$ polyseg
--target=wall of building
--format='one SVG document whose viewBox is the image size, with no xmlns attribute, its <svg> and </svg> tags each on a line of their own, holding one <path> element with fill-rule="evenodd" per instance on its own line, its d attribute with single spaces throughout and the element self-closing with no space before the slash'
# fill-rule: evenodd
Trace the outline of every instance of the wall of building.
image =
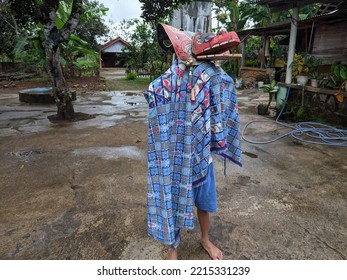
<svg viewBox="0 0 347 280">
<path fill-rule="evenodd" d="M 117 42 L 115 43 L 102 51 L 105 53 L 121 53 L 123 52 L 123 48 L 125 48 L 125 47 L 124 43 L 120 42 Z"/>
<path fill-rule="evenodd" d="M 325 64 L 331 64 L 336 61 L 340 61 L 344 64 L 347 64 L 347 21 L 334 24 L 327 24 L 321 25 L 316 28 L 312 52 L 313 56 L 322 57 Z"/>
</svg>

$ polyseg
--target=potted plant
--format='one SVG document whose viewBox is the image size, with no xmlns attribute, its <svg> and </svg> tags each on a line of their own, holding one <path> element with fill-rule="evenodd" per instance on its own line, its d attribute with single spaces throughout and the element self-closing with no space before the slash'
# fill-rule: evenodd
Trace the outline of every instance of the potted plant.
<svg viewBox="0 0 347 280">
<path fill-rule="evenodd" d="M 309 69 L 307 65 L 306 64 L 306 56 L 304 55 L 295 53 L 294 55 L 294 59 L 291 65 L 293 78 L 296 78 L 298 84 L 304 85 L 306 84 L 308 80 L 308 76 L 307 75 L 309 71 Z"/>
<path fill-rule="evenodd" d="M 259 105 L 258 103 L 257 109 L 257 113 L 260 115 L 266 115 L 268 110 L 268 105 L 265 103 L 260 103 Z"/>
<path fill-rule="evenodd" d="M 314 87 L 318 87 L 318 72 L 316 71 L 312 72 L 309 75 L 311 83 L 311 86 Z"/>
<path fill-rule="evenodd" d="M 266 84 L 259 88 L 261 89 L 265 92 L 268 92 L 269 94 L 269 102 L 266 104 L 264 104 L 262 103 L 257 106 L 258 112 L 258 114 L 260 114 L 259 111 L 264 112 L 264 111 L 266 112 L 262 114 L 266 114 L 272 101 L 274 94 L 276 94 L 278 92 L 279 88 L 276 83 L 277 82 L 273 80 L 270 84 Z"/>
<path fill-rule="evenodd" d="M 309 75 L 311 82 L 311 86 L 314 87 L 318 87 L 318 66 L 322 64 L 322 58 L 317 58 L 313 56 L 309 56 L 306 62 L 306 64 L 309 69 Z"/>
<path fill-rule="evenodd" d="M 322 59 L 321 58 L 317 58 L 311 55 L 307 55 L 299 54 L 295 53 L 297 54 L 294 54 L 294 60 L 292 64 L 291 65 L 292 69 L 293 77 L 296 77 L 297 83 L 303 85 L 307 83 L 308 79 L 308 75 L 315 75 L 317 78 L 317 70 L 318 66 L 322 63 Z"/>
</svg>

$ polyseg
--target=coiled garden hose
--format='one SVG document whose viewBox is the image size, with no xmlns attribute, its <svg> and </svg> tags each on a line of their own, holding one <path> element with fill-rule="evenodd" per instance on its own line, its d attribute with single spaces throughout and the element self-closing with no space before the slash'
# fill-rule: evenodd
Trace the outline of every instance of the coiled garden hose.
<svg viewBox="0 0 347 280">
<path fill-rule="evenodd" d="M 312 144 L 325 145 L 329 146 L 342 147 L 347 147 L 347 130 L 335 128 L 335 127 L 320 123 L 316 122 L 301 122 L 290 124 L 279 121 L 279 119 L 282 114 L 288 99 L 290 92 L 290 88 L 289 86 L 286 93 L 286 97 L 281 110 L 276 119 L 277 120 L 256 120 L 248 122 L 245 126 L 243 130 L 242 135 L 243 140 L 252 144 L 267 144 L 272 143 L 276 141 L 285 137 L 290 136 L 299 141 Z M 260 122 L 264 123 L 268 122 L 275 123 L 281 126 L 291 129 L 290 131 L 273 139 L 266 141 L 257 141 L 245 138 L 245 133 L 248 127 L 255 123 L 260 123 Z"/>
</svg>

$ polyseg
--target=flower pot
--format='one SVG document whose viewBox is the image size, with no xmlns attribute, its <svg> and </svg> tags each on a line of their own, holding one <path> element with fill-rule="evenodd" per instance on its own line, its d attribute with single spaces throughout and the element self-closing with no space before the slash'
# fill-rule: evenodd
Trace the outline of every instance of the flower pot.
<svg viewBox="0 0 347 280">
<path fill-rule="evenodd" d="M 257 111 L 259 115 L 266 115 L 267 113 L 267 108 L 263 106 L 258 106 L 257 109 Z"/>
<path fill-rule="evenodd" d="M 314 87 L 318 87 L 318 83 L 317 79 L 311 79 L 311 86 Z"/>
<path fill-rule="evenodd" d="M 295 78 L 297 79 L 297 83 L 301 85 L 306 85 L 306 84 L 308 80 L 308 76 L 299 75 Z"/>
</svg>

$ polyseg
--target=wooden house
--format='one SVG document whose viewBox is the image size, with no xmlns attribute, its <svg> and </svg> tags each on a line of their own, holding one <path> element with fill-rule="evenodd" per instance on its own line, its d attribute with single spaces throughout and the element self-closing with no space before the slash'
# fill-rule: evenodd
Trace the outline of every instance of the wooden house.
<svg viewBox="0 0 347 280">
<path fill-rule="evenodd" d="M 260 4 L 268 4 L 270 9 L 273 11 L 288 9 L 296 7 L 301 7 L 309 4 L 318 2 L 322 4 L 316 15 L 311 18 L 304 20 L 298 20 L 295 24 L 297 29 L 295 51 L 308 53 L 323 59 L 323 63 L 331 64 L 334 61 L 340 61 L 344 64 L 347 64 L 347 1 L 335 1 L 331 0 L 325 1 L 315 1 L 311 0 L 293 1 L 263 0 L 255 0 L 251 3 Z M 239 31 L 238 33 L 241 39 L 246 42 L 248 36 L 253 35 L 261 36 L 266 40 L 269 36 L 282 35 L 288 35 L 288 40 L 292 29 L 292 20 L 282 22 L 274 23 L 266 27 L 257 28 Z"/>
<path fill-rule="evenodd" d="M 291 89 L 291 93 L 289 98 L 295 99 L 302 104 L 309 104 L 314 108 L 318 108 L 318 112 L 324 112 L 330 120 L 346 126 L 347 124 L 347 89 L 333 87 L 329 88 L 306 85 L 299 84 L 297 81 L 293 83 L 291 65 L 293 61 L 295 52 L 304 52 L 322 60 L 321 70 L 320 74 L 324 75 L 331 72 L 331 64 L 340 61 L 342 64 L 347 65 L 347 1 L 337 0 L 301 0 L 291 1 L 269 0 L 252 0 L 252 4 L 267 4 L 272 12 L 284 10 L 292 9 L 292 18 L 288 21 L 270 24 L 270 26 L 239 31 L 238 34 L 243 43 L 241 47 L 245 48 L 248 36 L 262 36 L 263 40 L 263 53 L 266 57 L 268 44 L 270 36 L 281 35 L 287 35 L 286 43 L 288 47 L 286 55 L 286 60 L 285 79 L 279 85 Z M 304 20 L 300 20 L 298 14 L 299 8 L 312 3 L 320 3 L 321 5 L 317 13 L 312 17 Z M 259 71 L 265 69 L 247 69 L 247 67 L 241 67 L 240 72 L 248 73 L 255 70 Z M 241 65 L 243 66 L 245 57 L 243 57 Z M 275 73 L 279 69 L 273 68 Z M 267 65 L 272 67 L 277 65 Z"/>
<path fill-rule="evenodd" d="M 102 46 L 101 47 L 101 56 L 100 54 L 101 62 L 101 67 L 123 67 L 125 62 L 124 53 L 125 51 L 126 53 L 126 47 L 131 45 L 123 39 L 119 37 L 115 39 L 108 42 Z"/>
</svg>

